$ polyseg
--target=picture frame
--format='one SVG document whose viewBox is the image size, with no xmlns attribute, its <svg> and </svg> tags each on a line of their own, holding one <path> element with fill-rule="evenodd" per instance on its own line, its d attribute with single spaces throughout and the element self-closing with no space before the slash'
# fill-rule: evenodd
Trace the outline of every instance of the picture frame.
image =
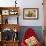
<svg viewBox="0 0 46 46">
<path fill-rule="evenodd" d="M 2 10 L 2 15 L 9 15 L 9 10 Z"/>
<path fill-rule="evenodd" d="M 39 17 L 39 9 L 37 8 L 24 8 L 23 11 L 23 19 L 28 20 L 37 20 Z"/>
</svg>

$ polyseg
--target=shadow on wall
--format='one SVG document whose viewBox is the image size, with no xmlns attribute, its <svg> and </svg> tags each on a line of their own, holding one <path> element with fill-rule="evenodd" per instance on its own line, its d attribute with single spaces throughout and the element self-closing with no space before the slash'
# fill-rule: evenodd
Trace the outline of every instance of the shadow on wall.
<svg viewBox="0 0 46 46">
<path fill-rule="evenodd" d="M 24 35 L 24 34 L 28 28 L 31 28 L 35 31 L 40 42 L 43 43 L 43 32 L 42 34 L 43 31 L 41 26 L 21 26 L 20 28 L 19 35 L 20 43 L 22 39 Z"/>
</svg>

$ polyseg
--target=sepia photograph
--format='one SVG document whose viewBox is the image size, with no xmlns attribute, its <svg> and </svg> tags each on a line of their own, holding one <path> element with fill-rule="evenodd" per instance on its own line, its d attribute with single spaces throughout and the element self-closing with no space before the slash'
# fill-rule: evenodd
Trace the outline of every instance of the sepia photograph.
<svg viewBox="0 0 46 46">
<path fill-rule="evenodd" d="M 33 20 L 34 19 L 38 19 L 39 13 L 39 12 L 38 8 L 24 8 L 23 11 L 23 17 L 24 19 L 28 19 Z"/>
</svg>

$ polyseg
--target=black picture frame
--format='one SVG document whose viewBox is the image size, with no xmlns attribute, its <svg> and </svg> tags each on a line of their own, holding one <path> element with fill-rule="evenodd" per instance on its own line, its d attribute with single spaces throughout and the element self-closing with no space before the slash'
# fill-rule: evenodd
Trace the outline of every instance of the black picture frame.
<svg viewBox="0 0 46 46">
<path fill-rule="evenodd" d="M 38 20 L 39 16 L 39 8 L 24 8 L 23 11 L 23 19 L 26 20 Z"/>
</svg>

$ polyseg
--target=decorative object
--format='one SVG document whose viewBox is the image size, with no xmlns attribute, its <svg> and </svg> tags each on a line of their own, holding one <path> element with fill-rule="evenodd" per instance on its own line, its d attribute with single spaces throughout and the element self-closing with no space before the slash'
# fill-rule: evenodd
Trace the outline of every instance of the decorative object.
<svg viewBox="0 0 46 46">
<path fill-rule="evenodd" d="M 15 8 L 17 3 L 16 1 L 18 0 L 15 0 Z"/>
<path fill-rule="evenodd" d="M 12 15 L 17 15 L 18 13 L 18 12 L 14 10 L 10 10 L 9 14 Z"/>
<path fill-rule="evenodd" d="M 38 39 L 37 41 L 36 37 L 32 36 L 33 37 L 29 37 L 29 38 L 25 40 L 25 42 L 27 45 L 28 46 L 34 46 L 38 43 Z"/>
<path fill-rule="evenodd" d="M 39 9 L 37 8 L 24 8 L 23 11 L 23 18 L 29 20 L 33 20 L 38 19 L 39 13 Z"/>
<path fill-rule="evenodd" d="M 13 31 L 15 32 L 14 35 L 14 41 L 17 40 L 18 40 L 18 32 L 16 28 L 14 27 Z"/>
<path fill-rule="evenodd" d="M 18 40 L 18 32 L 14 32 L 13 40 L 16 41 L 14 40 Z"/>
<path fill-rule="evenodd" d="M 9 10 L 2 10 L 2 15 L 9 15 Z"/>
</svg>

